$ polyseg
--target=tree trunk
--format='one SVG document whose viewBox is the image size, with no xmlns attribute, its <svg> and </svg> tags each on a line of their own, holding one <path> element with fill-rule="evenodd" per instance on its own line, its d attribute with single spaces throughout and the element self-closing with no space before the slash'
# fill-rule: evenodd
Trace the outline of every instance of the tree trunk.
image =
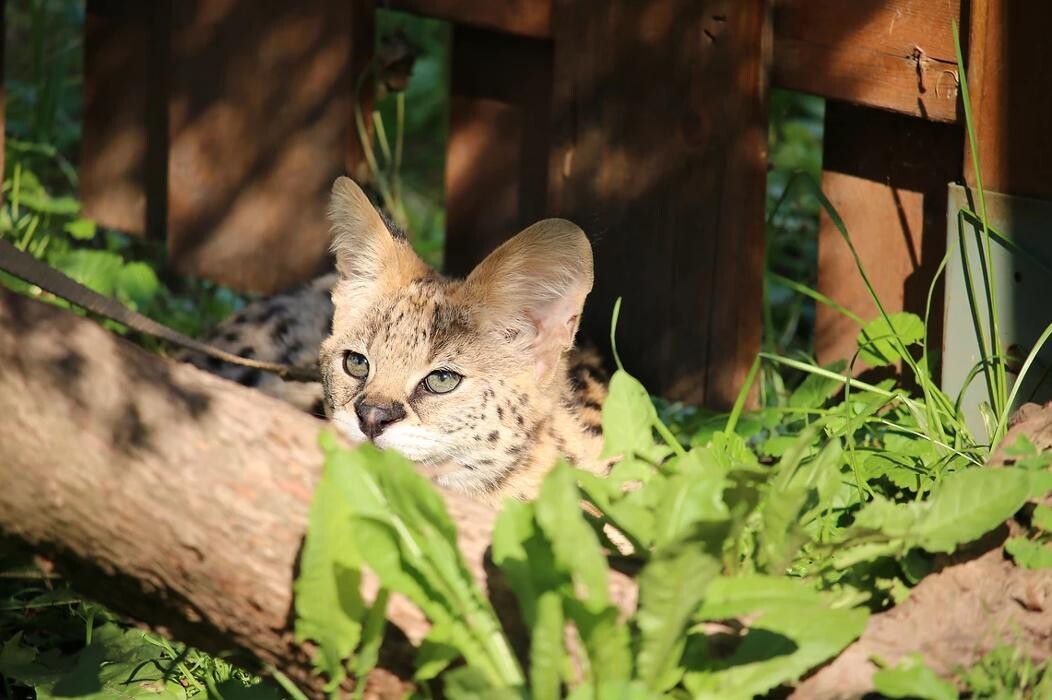
<svg viewBox="0 0 1052 700">
<path fill-rule="evenodd" d="M 282 670 L 304 688 L 319 692 L 320 680 L 311 676 L 308 651 L 293 641 L 292 584 L 313 490 L 320 474 L 322 458 L 316 439 L 323 423 L 280 402 L 185 365 L 158 358 L 71 313 L 0 289 L 0 458 L 0 531 L 52 559 L 79 591 L 167 635 L 212 652 L 241 651 Z M 493 521 L 493 510 L 452 494 L 446 502 L 462 533 L 461 545 L 472 571 L 484 582 L 482 562 Z M 420 640 L 428 628 L 424 617 L 405 600 L 392 601 L 388 618 L 411 640 Z M 407 678 L 411 667 L 387 669 Z"/>
</svg>

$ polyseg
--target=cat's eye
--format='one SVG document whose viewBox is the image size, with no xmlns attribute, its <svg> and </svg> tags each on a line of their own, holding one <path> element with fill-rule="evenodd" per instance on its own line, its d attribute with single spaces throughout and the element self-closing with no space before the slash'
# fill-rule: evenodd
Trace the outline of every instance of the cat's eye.
<svg viewBox="0 0 1052 700">
<path fill-rule="evenodd" d="M 453 391 L 460 383 L 463 377 L 458 373 L 448 370 L 436 370 L 427 375 L 423 381 L 425 388 L 432 393 L 443 394 Z"/>
<path fill-rule="evenodd" d="M 365 379 L 369 373 L 369 363 L 367 358 L 358 352 L 348 351 L 344 354 L 343 365 L 344 371 L 349 375 L 358 379 Z"/>
</svg>

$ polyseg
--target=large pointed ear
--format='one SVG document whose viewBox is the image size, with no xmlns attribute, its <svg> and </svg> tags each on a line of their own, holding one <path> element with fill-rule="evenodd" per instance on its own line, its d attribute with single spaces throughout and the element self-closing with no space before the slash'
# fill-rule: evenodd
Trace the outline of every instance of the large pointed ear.
<svg viewBox="0 0 1052 700">
<path fill-rule="evenodd" d="M 591 246 L 584 232 L 573 223 L 562 219 L 547 219 L 532 225 L 503 244 L 474 269 L 466 280 L 465 288 L 478 304 L 484 327 L 502 334 L 528 351 L 535 360 L 538 378 L 548 377 L 564 351 L 572 346 L 585 300 L 593 285 L 593 266 Z"/>
<path fill-rule="evenodd" d="M 337 269 L 344 287 L 357 293 L 381 291 L 397 287 L 427 274 L 429 269 L 416 255 L 404 237 L 394 236 L 360 187 L 348 177 L 339 177 L 333 185 L 328 214 L 333 238 L 331 249 L 335 256 Z"/>
</svg>

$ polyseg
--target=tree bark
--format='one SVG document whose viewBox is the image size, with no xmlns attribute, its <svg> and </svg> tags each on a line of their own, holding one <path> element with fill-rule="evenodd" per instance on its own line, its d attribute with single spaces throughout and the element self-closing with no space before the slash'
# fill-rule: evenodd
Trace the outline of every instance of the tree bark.
<svg viewBox="0 0 1052 700">
<path fill-rule="evenodd" d="M 0 288 L 0 525 L 0 532 L 51 559 L 78 591 L 169 636 L 211 652 L 244 652 L 283 671 L 303 688 L 320 695 L 321 680 L 311 675 L 309 649 L 294 642 L 292 587 L 312 494 L 321 472 L 322 457 L 316 438 L 324 423 L 268 397 L 183 364 L 156 357 L 80 317 Z M 485 585 L 483 562 L 495 511 L 461 496 L 445 494 L 447 506 L 461 533 L 460 544 L 471 571 Z M 425 618 L 407 600 L 392 598 L 388 618 L 411 641 L 419 641 L 429 629 Z M 385 669 L 405 679 L 413 669 L 407 665 Z M 633 587 L 623 578 L 621 600 Z M 376 581 L 367 575 L 364 586 L 375 591 Z"/>
</svg>

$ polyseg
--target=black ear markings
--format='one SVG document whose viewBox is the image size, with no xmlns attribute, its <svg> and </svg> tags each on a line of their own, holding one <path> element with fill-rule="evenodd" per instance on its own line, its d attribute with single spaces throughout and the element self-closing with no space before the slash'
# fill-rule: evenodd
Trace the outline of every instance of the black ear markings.
<svg viewBox="0 0 1052 700">
<path fill-rule="evenodd" d="M 408 237 L 406 231 L 399 227 L 382 208 L 374 204 L 380 217 L 393 239 L 404 242 L 408 242 Z"/>
</svg>

